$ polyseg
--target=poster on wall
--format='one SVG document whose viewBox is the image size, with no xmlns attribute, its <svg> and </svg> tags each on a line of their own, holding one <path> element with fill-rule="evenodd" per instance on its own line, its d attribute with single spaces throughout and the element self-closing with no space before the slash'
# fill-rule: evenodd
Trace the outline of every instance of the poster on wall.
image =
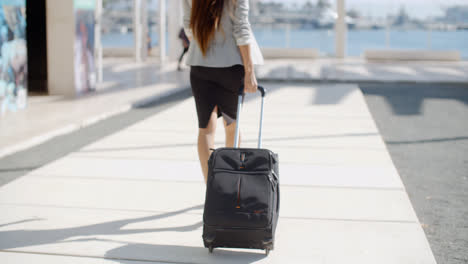
<svg viewBox="0 0 468 264">
<path fill-rule="evenodd" d="M 27 56 L 26 33 L 26 5 L 25 0 L 0 0 L 0 114 L 2 116 L 9 112 L 15 112 L 26 107 L 27 91 Z"/>
<path fill-rule="evenodd" d="M 95 10 L 96 5 L 95 0 L 74 0 L 75 24 L 74 64 L 75 68 L 75 88 L 78 94 L 87 93 L 96 89 L 96 73 L 94 53 L 94 40 Z"/>
</svg>

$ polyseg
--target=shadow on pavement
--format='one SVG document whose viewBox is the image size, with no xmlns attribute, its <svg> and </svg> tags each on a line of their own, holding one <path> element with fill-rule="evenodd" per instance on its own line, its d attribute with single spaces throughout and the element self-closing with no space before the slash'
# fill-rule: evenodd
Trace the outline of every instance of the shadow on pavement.
<svg viewBox="0 0 468 264">
<path fill-rule="evenodd" d="M 259 260 L 265 257 L 262 250 L 258 253 L 246 252 L 237 252 L 224 249 L 215 249 L 214 254 L 209 255 L 208 250 L 202 247 L 195 247 L 175 245 L 162 245 L 135 243 L 111 239 L 102 239 L 97 236 L 107 236 L 162 232 L 189 232 L 201 228 L 203 224 L 202 221 L 187 226 L 139 229 L 129 229 L 124 227 L 134 223 L 157 220 L 174 216 L 194 210 L 203 209 L 203 205 L 200 205 L 176 211 L 151 216 L 127 219 L 70 228 L 39 230 L 28 230 L 20 229 L 16 230 L 0 231 L 0 250 L 6 251 L 18 248 L 28 247 L 51 244 L 70 243 L 83 243 L 96 241 L 123 244 L 123 246 L 111 249 L 105 253 L 104 258 L 116 260 L 121 263 L 129 263 L 133 261 L 149 261 L 170 262 L 178 258 L 187 258 L 184 262 L 190 262 L 195 258 L 203 258 L 210 257 L 214 263 L 225 262 L 236 263 L 240 260 L 244 263 L 251 263 Z M 26 222 L 35 221 L 40 221 L 46 219 L 27 219 L 0 225 L 0 227 L 9 226 Z M 86 238 L 72 239 L 75 237 L 84 237 Z M 87 255 L 84 251 L 83 255 Z"/>
<path fill-rule="evenodd" d="M 394 114 L 399 115 L 421 115 L 424 101 L 430 99 L 443 99 L 456 100 L 468 106 L 468 85 L 445 84 L 401 84 L 391 83 L 387 84 L 377 83 L 375 84 L 361 84 L 359 85 L 364 94 L 383 97 L 386 102 L 390 105 Z"/>
<path fill-rule="evenodd" d="M 154 149 L 174 148 L 179 147 L 193 147 L 197 145 L 195 141 L 192 143 L 164 144 L 162 145 L 140 146 L 136 147 L 112 148 L 105 148 L 89 149 L 78 151 L 76 153 L 95 153 L 104 152 L 127 151 L 137 150 Z M 344 133 L 346 134 L 324 135 L 305 136 L 293 137 L 280 137 L 262 138 L 263 142 L 293 141 L 300 140 L 314 139 L 331 138 L 354 137 L 368 137 L 379 136 L 379 133 Z M 242 141 L 245 143 L 256 143 L 258 139 L 246 139 Z"/>
<path fill-rule="evenodd" d="M 342 85 L 344 84 L 337 85 L 333 84 L 329 84 L 326 86 L 320 86 L 314 87 L 316 93 L 313 99 L 312 105 L 325 105 L 338 104 L 357 88 L 353 85 Z"/>
<path fill-rule="evenodd" d="M 461 137 L 441 138 L 428 139 L 416 140 L 409 140 L 403 141 L 405 140 L 399 141 L 385 141 L 386 144 L 393 145 L 403 145 L 416 144 L 435 143 L 447 142 L 454 141 L 461 141 L 468 140 L 468 136 L 464 136 L 466 137 Z"/>
<path fill-rule="evenodd" d="M 189 75 L 187 72 L 183 72 L 167 69 L 167 67 L 162 67 L 156 62 L 149 62 L 137 63 L 131 60 L 118 60 L 111 63 L 106 63 L 103 68 L 104 84 L 109 83 L 105 88 L 99 86 L 96 91 L 76 96 L 77 97 L 63 98 L 66 100 L 85 100 L 88 98 L 93 98 L 107 94 L 114 93 L 119 93 L 130 90 L 144 89 L 151 85 L 172 84 L 178 84 L 182 86 L 189 83 Z"/>
<path fill-rule="evenodd" d="M 203 226 L 201 221 L 191 225 L 185 226 L 165 228 L 133 229 L 121 229 L 130 224 L 141 222 L 157 220 L 174 216 L 194 210 L 203 209 L 203 205 L 199 205 L 176 211 L 164 213 L 151 216 L 127 219 L 69 228 L 38 230 L 26 230 L 22 229 L 14 230 L 0 231 L 0 250 L 5 250 L 40 245 L 83 241 L 96 240 L 93 238 L 88 238 L 77 240 L 70 240 L 70 238 L 81 236 L 116 235 L 136 234 L 140 233 L 173 231 L 178 232 L 187 232 L 195 230 Z M 36 220 L 26 219 L 24 220 L 6 224 L 3 226 L 16 224 Z"/>
<path fill-rule="evenodd" d="M 0 159 L 0 187 L 28 173 L 60 158 L 83 147 L 132 125 L 173 106 L 191 97 L 191 93 L 190 89 L 185 89 L 152 101 L 144 105 L 136 106 L 130 111 L 109 118 L 71 133 L 54 138 L 32 148 L 18 152 Z"/>
<path fill-rule="evenodd" d="M 174 245 L 164 245 L 142 244 L 129 243 L 129 244 L 110 250 L 106 253 L 105 258 L 112 259 L 120 262 L 121 263 L 130 263 L 131 260 L 154 262 L 187 263 L 209 263 L 253 263 L 266 257 L 264 251 L 252 252 L 243 252 L 233 251 L 226 249 L 214 249 L 213 254 L 210 254 L 206 248 Z M 125 259 L 128 256 L 139 256 L 138 259 L 134 258 Z"/>
<path fill-rule="evenodd" d="M 30 219 L 26 219 L 18 221 L 12 222 L 10 223 L 0 224 L 0 228 L 13 225 L 29 222 L 38 221 L 44 220 L 45 219 L 37 218 L 32 218 Z"/>
</svg>

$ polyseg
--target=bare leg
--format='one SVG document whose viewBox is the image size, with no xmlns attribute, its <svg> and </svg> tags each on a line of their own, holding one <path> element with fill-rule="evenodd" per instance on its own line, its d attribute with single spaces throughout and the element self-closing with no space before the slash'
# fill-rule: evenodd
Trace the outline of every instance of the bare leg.
<svg viewBox="0 0 468 264">
<path fill-rule="evenodd" d="M 233 122 L 229 125 L 228 126 L 225 120 L 224 121 L 225 133 L 225 137 L 226 147 L 234 147 L 235 137 L 236 122 Z M 239 135 L 239 145 L 240 147 L 241 139 L 241 135 Z"/>
<path fill-rule="evenodd" d="M 210 117 L 210 119 L 206 128 L 200 128 L 198 138 L 198 152 L 201 166 L 204 177 L 205 183 L 207 182 L 208 172 L 208 161 L 210 154 L 211 156 L 212 150 L 210 149 L 214 149 L 214 144 L 216 128 L 217 120 L 217 107 L 215 107 Z"/>
</svg>

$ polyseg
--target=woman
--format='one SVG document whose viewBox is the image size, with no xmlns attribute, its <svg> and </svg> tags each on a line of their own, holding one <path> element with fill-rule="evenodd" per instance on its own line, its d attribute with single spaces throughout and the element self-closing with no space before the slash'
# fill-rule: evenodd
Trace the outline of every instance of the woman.
<svg viewBox="0 0 468 264">
<path fill-rule="evenodd" d="M 253 93 L 257 91 L 257 84 L 253 64 L 263 64 L 263 59 L 252 33 L 248 19 L 249 5 L 249 0 L 182 0 L 184 13 L 183 19 L 185 32 L 189 38 L 194 40 L 190 46 L 187 57 L 187 65 L 191 66 L 190 79 L 197 110 L 199 128 L 198 143 L 198 152 L 203 174 L 206 182 L 208 171 L 208 159 L 214 146 L 214 141 L 217 119 L 222 116 L 224 120 L 226 147 L 233 147 L 234 143 L 237 109 L 238 90 L 244 85 L 244 92 Z"/>
</svg>

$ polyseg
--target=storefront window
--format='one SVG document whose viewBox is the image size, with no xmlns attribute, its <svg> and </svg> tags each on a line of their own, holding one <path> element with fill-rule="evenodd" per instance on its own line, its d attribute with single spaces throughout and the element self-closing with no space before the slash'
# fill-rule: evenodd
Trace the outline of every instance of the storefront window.
<svg viewBox="0 0 468 264">
<path fill-rule="evenodd" d="M 133 21 L 133 12 L 134 6 L 133 1 L 125 0 L 103 0 L 102 34 L 102 44 L 104 48 L 121 48 L 126 47 L 130 48 L 134 46 Z"/>
<path fill-rule="evenodd" d="M 8 1 L 0 1 L 0 117 L 4 115 L 8 112 L 13 112 L 26 107 L 27 89 L 27 54 L 26 31 L 26 5 L 25 0 L 12 0 Z"/>
</svg>

